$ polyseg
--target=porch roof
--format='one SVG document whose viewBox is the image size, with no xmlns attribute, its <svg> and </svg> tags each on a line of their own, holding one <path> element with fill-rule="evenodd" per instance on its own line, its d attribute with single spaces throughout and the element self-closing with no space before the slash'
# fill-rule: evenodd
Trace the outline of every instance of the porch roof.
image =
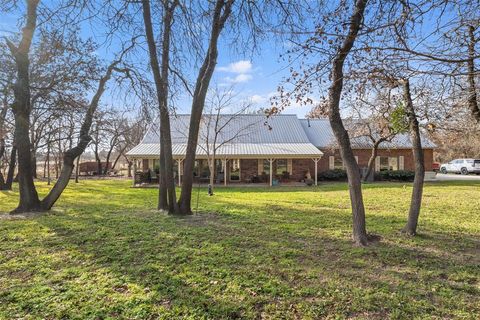
<svg viewBox="0 0 480 320">
<path fill-rule="evenodd" d="M 320 158 L 323 154 L 320 150 L 310 143 L 232 143 L 230 144 L 225 144 L 217 148 L 216 153 L 216 158 L 226 158 L 230 159 L 237 158 L 253 158 L 257 159 L 268 158 Z M 160 147 L 158 143 L 141 143 L 126 153 L 129 158 L 157 158 L 160 152 Z M 172 144 L 172 152 L 174 158 L 184 158 L 186 154 L 186 144 Z M 213 154 L 212 149 L 208 152 L 208 146 L 204 144 L 197 145 L 196 158 L 206 158 L 208 154 Z"/>
</svg>

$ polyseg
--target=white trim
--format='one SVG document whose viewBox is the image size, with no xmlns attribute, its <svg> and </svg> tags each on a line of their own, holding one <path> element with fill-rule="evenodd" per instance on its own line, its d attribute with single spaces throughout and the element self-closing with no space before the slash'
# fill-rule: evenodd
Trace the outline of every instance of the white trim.
<svg viewBox="0 0 480 320">
<path fill-rule="evenodd" d="M 260 176 L 264 170 L 263 171 L 264 166 L 264 163 L 265 159 L 258 159 L 257 162 L 257 174 Z"/>
<path fill-rule="evenodd" d="M 232 161 L 232 170 L 234 169 L 233 166 L 236 160 L 237 162 L 238 160 L 238 175 L 239 179 L 237 180 L 232 180 L 232 174 L 231 176 L 232 171 L 229 172 L 228 179 L 230 181 L 241 181 L 241 159 L 231 159 Z"/>
<path fill-rule="evenodd" d="M 335 168 L 335 157 L 333 156 L 329 156 L 329 169 L 332 170 Z"/>
<path fill-rule="evenodd" d="M 375 161 L 375 171 L 378 172 L 380 171 L 380 156 L 376 156 Z"/>
<path fill-rule="evenodd" d="M 293 169 L 292 159 L 287 159 L 287 172 L 290 174 L 288 175 L 292 175 Z"/>
</svg>

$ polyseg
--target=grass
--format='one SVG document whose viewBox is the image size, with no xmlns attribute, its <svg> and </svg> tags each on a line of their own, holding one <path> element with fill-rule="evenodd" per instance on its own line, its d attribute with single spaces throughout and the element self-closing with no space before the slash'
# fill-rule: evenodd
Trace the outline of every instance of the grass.
<svg viewBox="0 0 480 320">
<path fill-rule="evenodd" d="M 402 235 L 399 231 L 405 222 L 411 189 L 409 184 L 372 184 L 364 186 L 368 231 L 383 236 L 380 242 L 368 248 L 353 248 L 350 238 L 351 221 L 346 184 L 332 184 L 309 188 L 217 188 L 215 197 L 207 197 L 205 188 L 200 190 L 198 214 L 187 218 L 174 218 L 155 211 L 156 189 L 132 189 L 128 181 L 83 181 L 70 185 L 53 212 L 27 219 L 12 219 L 0 213 L 0 319 L 98 319 L 117 318 L 140 319 L 230 319 L 234 318 L 369 319 L 479 319 L 480 312 L 480 183 L 432 183 L 426 186 L 418 236 L 413 238 Z M 17 192 L 1 192 L 0 211 L 6 212 L 16 207 Z M 47 185 L 39 184 L 40 193 L 45 194 Z"/>
</svg>

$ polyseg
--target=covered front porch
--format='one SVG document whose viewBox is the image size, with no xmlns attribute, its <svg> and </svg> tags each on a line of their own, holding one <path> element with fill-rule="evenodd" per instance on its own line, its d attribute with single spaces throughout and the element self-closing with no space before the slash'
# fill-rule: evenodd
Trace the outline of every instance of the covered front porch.
<svg viewBox="0 0 480 320">
<path fill-rule="evenodd" d="M 200 184 L 211 184 L 211 171 L 213 175 L 213 184 L 226 186 L 235 185 L 265 185 L 269 186 L 288 185 L 318 185 L 318 163 L 321 156 L 317 154 L 317 157 L 308 158 L 294 157 L 286 157 L 276 158 L 272 157 L 264 158 L 229 158 L 225 157 L 216 159 L 200 158 L 195 161 L 195 166 L 193 172 L 194 182 Z M 139 159 L 133 158 L 135 175 L 133 182 L 134 186 L 145 186 L 158 184 L 159 160 L 153 157 L 143 158 Z M 178 186 L 181 185 L 184 174 L 184 158 L 174 158 L 174 178 Z M 214 161 L 215 165 L 211 165 Z"/>
</svg>

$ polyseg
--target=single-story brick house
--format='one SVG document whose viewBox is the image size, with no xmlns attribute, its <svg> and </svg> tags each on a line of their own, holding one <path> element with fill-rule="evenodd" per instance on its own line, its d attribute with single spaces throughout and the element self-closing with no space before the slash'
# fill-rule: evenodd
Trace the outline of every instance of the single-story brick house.
<svg viewBox="0 0 480 320">
<path fill-rule="evenodd" d="M 223 114 L 219 115 L 203 115 L 196 156 L 196 165 L 193 174 L 198 182 L 208 182 L 209 172 L 207 159 L 211 159 L 215 149 L 216 169 L 214 173 L 216 183 L 261 182 L 273 185 L 279 182 L 297 182 L 311 179 L 317 184 L 317 174 L 328 169 L 344 168 L 328 119 L 298 119 L 296 115 L 279 115 L 266 119 L 264 115 L 248 114 Z M 381 143 L 376 161 L 375 170 L 414 170 L 412 147 L 408 135 L 404 134 L 396 136 L 392 141 Z M 134 161 L 137 181 L 140 173 L 147 173 L 152 180 L 157 180 L 159 149 L 159 124 L 156 120 L 151 126 L 140 144 L 131 149 L 126 155 Z M 171 118 L 173 157 L 175 161 L 175 177 L 180 185 L 184 173 L 183 170 L 190 115 L 176 115 Z M 366 167 L 371 153 L 371 142 L 364 137 L 351 138 L 355 156 L 361 169 Z M 423 136 L 422 145 L 424 149 L 426 171 L 432 170 L 434 144 Z"/>
</svg>

